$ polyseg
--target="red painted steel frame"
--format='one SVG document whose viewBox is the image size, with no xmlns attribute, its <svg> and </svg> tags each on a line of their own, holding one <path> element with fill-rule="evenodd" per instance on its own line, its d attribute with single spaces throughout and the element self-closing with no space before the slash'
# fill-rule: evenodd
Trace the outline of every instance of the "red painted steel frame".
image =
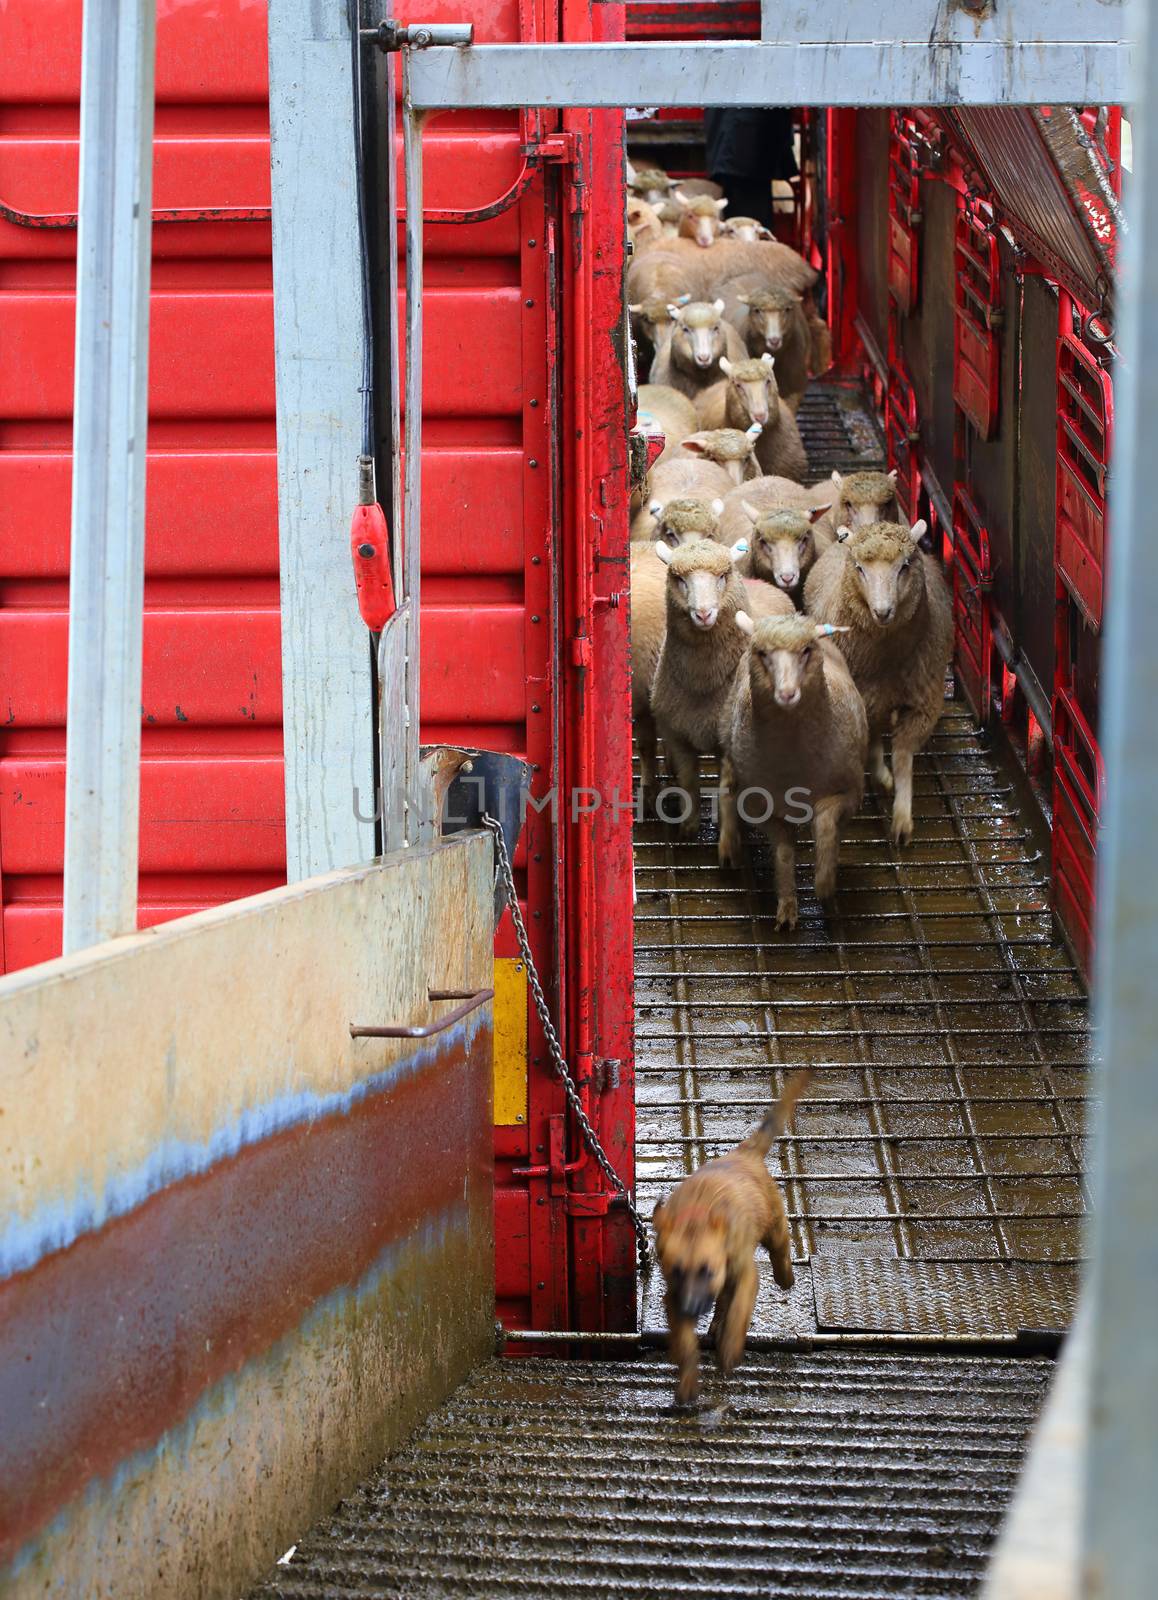
<svg viewBox="0 0 1158 1600">
<path fill-rule="evenodd" d="M 952 586 L 955 628 L 955 654 L 958 678 L 979 723 L 987 722 L 992 708 L 993 658 L 992 626 L 988 593 L 992 580 L 992 571 L 988 531 L 968 491 L 959 484 L 954 497 Z"/>
<path fill-rule="evenodd" d="M 1000 342 L 998 334 L 1002 319 L 1000 259 L 992 212 L 983 202 L 961 199 L 955 226 L 954 261 L 955 328 L 954 395 L 957 404 L 984 441 L 992 438 L 997 430 L 1000 394 Z"/>
<path fill-rule="evenodd" d="M 1060 579 L 1091 626 L 1100 627 L 1103 605 L 1108 472 L 1113 436 L 1113 392 L 1110 375 L 1075 332 L 1086 314 L 1065 290 L 1059 291 L 1057 454 L 1057 568 Z"/>
</svg>

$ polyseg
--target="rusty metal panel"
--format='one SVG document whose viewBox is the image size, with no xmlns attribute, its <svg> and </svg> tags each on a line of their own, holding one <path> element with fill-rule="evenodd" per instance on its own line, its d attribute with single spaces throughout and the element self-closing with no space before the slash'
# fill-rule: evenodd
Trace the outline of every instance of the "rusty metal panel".
<svg viewBox="0 0 1158 1600">
<path fill-rule="evenodd" d="M 0 1166 L 0 1587 L 13 1597 L 52 1592 L 101 1596 L 234 1596 L 434 1405 L 487 1349 L 493 1321 L 491 1008 L 489 1002 L 426 1042 L 351 1038 L 351 1025 L 433 1021 L 441 1007 L 427 989 L 481 989 L 491 983 L 493 911 L 489 841 L 475 833 L 222 908 L 0 981 L 0 1094 L 5 1110 Z"/>
</svg>

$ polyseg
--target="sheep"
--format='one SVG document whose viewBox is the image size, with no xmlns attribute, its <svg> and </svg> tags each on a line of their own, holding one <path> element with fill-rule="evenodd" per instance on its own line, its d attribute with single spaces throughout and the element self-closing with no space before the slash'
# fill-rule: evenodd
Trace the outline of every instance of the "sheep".
<svg viewBox="0 0 1158 1600">
<path fill-rule="evenodd" d="M 776 476 L 760 476 L 729 492 L 725 497 L 725 509 L 721 519 L 720 539 L 730 545 L 740 540 L 750 540 L 754 526 L 753 509 L 761 515 L 784 509 L 818 510 L 822 519 L 831 506 L 835 496 L 831 480 L 827 478 L 811 488 L 788 478 Z M 835 537 L 834 532 L 825 545 L 817 548 L 825 548 Z"/>
<path fill-rule="evenodd" d="M 627 298 L 630 303 L 641 304 L 661 297 L 667 305 L 701 297 L 705 275 L 695 247 L 682 240 L 665 240 L 647 245 L 629 261 L 626 277 Z M 688 250 L 696 252 L 694 256 L 688 254 Z"/>
<path fill-rule="evenodd" d="M 852 529 L 875 522 L 903 522 L 896 494 L 896 469 L 889 472 L 869 471 L 842 475 L 834 470 L 831 475 L 829 494 L 831 505 L 830 513 L 817 528 L 818 546 L 825 549 L 834 542 L 837 528 L 844 524 Z"/>
<path fill-rule="evenodd" d="M 913 832 L 912 805 L 913 760 L 935 727 L 943 708 L 945 672 L 952 654 L 953 624 L 950 595 L 937 562 L 918 547 L 927 525 L 919 520 L 911 530 L 899 523 L 876 522 L 853 529 L 841 525 L 835 542 L 817 560 L 805 583 L 805 609 L 819 620 L 848 627 L 839 644 L 865 701 L 870 733 L 869 772 L 884 792 L 893 791 L 892 836 L 895 845 L 908 844 Z M 892 772 L 884 763 L 883 734 L 892 731 Z"/>
<path fill-rule="evenodd" d="M 676 459 L 682 454 L 692 455 L 715 462 L 729 472 L 735 487 L 759 476 L 759 469 L 754 452 L 763 430 L 759 423 L 754 423 L 746 430 L 727 428 L 697 431 L 684 438 L 675 453 Z"/>
<path fill-rule="evenodd" d="M 687 802 L 679 824 L 683 837 L 694 837 L 699 829 L 700 799 L 698 755 L 717 750 L 719 716 L 723 702 L 746 641 L 734 622 L 738 609 L 759 616 L 792 614 L 792 604 L 781 592 L 755 579 L 743 580 L 734 563 L 738 553 L 714 542 L 699 539 L 674 550 L 657 543 L 654 554 L 667 566 L 665 634 L 652 681 L 651 707 L 659 735 L 663 738 L 668 763 Z"/>
<path fill-rule="evenodd" d="M 773 583 L 794 598 L 818 555 L 812 524 L 824 514 L 823 508 L 785 508 L 762 512 L 756 507 L 745 505 L 745 511 L 751 519 L 752 529 L 746 540 L 748 551 L 741 564 L 741 572 Z"/>
<path fill-rule="evenodd" d="M 718 200 L 724 197 L 724 191 L 721 185 L 707 178 L 680 178 L 674 187 L 673 192 L 677 199 L 685 202 L 687 198 L 705 196 Z"/>
<path fill-rule="evenodd" d="M 721 236 L 725 238 L 733 238 L 746 242 L 770 241 L 774 239 L 773 233 L 756 218 L 744 216 L 727 218 L 721 225 Z"/>
<path fill-rule="evenodd" d="M 782 399 L 795 414 L 809 379 L 810 333 L 799 296 L 789 289 L 776 287 L 737 293 L 730 305 L 725 298 L 726 313 L 744 340 L 751 356 L 758 357 L 767 352 L 774 356 L 777 382 Z"/>
<path fill-rule="evenodd" d="M 725 297 L 731 292 L 749 292 L 763 288 L 786 287 L 803 296 L 816 283 L 818 274 L 796 250 L 778 241 L 750 241 L 732 238 L 719 238 L 710 253 L 710 264 L 716 294 Z"/>
<path fill-rule="evenodd" d="M 665 295 L 653 296 L 641 302 L 628 304 L 632 330 L 638 353 L 637 365 L 641 370 L 645 365 L 649 370 L 657 352 L 670 337 L 674 327 L 670 309 L 671 302 L 680 305 L 688 303 L 690 296 L 685 294 L 671 301 Z"/>
<path fill-rule="evenodd" d="M 673 549 L 697 539 L 717 540 L 723 500 L 717 499 L 709 503 L 688 497 L 682 497 L 670 501 L 661 508 L 657 501 L 654 508 L 656 541 L 665 543 Z"/>
<path fill-rule="evenodd" d="M 780 398 L 774 370 L 774 358 L 767 354 L 758 360 L 745 357 L 737 361 L 725 354 L 718 363 L 724 379 L 693 396 L 701 428 L 711 428 L 724 425 L 744 429 L 758 421 L 764 430 L 756 446 L 756 455 L 762 474 L 780 476 L 802 481 L 808 473 L 807 458 L 794 416 Z"/>
<path fill-rule="evenodd" d="M 720 236 L 721 222 L 720 213 L 728 206 L 725 199 L 714 199 L 708 196 L 699 196 L 690 199 L 684 208 L 684 213 L 679 225 L 678 237 L 691 240 L 702 249 L 710 248 Z M 677 198 L 682 198 L 677 190 Z"/>
<path fill-rule="evenodd" d="M 738 867 L 741 857 L 739 819 L 746 796 L 753 791 L 773 848 L 777 900 L 775 928 L 794 930 L 798 917 L 795 877 L 794 825 L 810 821 L 815 845 L 815 892 L 822 903 L 831 899 L 836 889 L 841 824 L 856 812 L 863 796 L 868 727 L 866 709 L 845 660 L 828 636 L 839 630 L 803 615 L 755 620 L 740 611 L 734 622 L 749 639 L 721 711 L 718 738 L 721 751 L 721 816 L 718 853 L 722 865 Z"/>
<path fill-rule="evenodd" d="M 648 244 L 664 238 L 663 223 L 655 208 L 647 202 L 637 197 L 630 197 L 626 209 L 626 221 L 628 236 L 636 249 L 643 249 Z"/>
<path fill-rule="evenodd" d="M 656 794 L 656 727 L 650 704 L 651 689 L 666 625 L 666 571 L 648 546 L 638 545 L 631 550 L 630 580 L 631 584 L 630 639 L 633 724 L 639 751 L 643 810 L 654 813 Z"/>
<path fill-rule="evenodd" d="M 651 167 L 636 167 L 628 174 L 627 183 L 629 192 L 649 204 L 654 204 L 667 198 L 672 189 L 672 181 L 662 169 Z"/>
<path fill-rule="evenodd" d="M 675 456 L 652 468 L 646 490 L 646 499 L 633 518 L 630 530 L 631 542 L 654 540 L 657 514 L 671 501 L 678 498 L 692 498 L 708 504 L 722 499 L 735 485 L 731 474 L 716 462 L 689 455 Z"/>
<path fill-rule="evenodd" d="M 673 332 L 653 361 L 649 377 L 652 384 L 669 384 L 694 400 L 701 390 L 719 380 L 722 360 L 743 360 L 746 352 L 738 334 L 723 317 L 723 301 L 712 303 L 694 302 L 683 306 L 673 303 L 669 308 L 673 321 Z M 747 417 L 742 424 L 745 429 L 759 417 Z"/>
<path fill-rule="evenodd" d="M 674 456 L 683 440 L 698 431 L 695 409 L 691 401 L 678 391 L 667 386 L 644 384 L 637 389 L 637 423 L 647 432 L 654 432 L 657 427 L 664 434 L 665 444 L 662 453 L 652 465 L 652 469 Z"/>
</svg>

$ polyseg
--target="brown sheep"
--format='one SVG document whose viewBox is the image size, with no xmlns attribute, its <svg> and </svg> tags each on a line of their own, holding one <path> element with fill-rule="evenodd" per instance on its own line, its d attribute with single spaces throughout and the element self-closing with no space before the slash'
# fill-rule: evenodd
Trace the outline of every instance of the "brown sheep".
<svg viewBox="0 0 1158 1600">
<path fill-rule="evenodd" d="M 668 764 L 685 799 L 680 821 L 683 837 L 694 837 L 699 828 L 700 796 L 698 756 L 717 750 L 719 716 L 731 679 L 747 641 L 734 622 L 738 609 L 761 616 L 792 614 L 792 603 L 779 591 L 754 579 L 744 580 L 736 569 L 731 552 L 720 544 L 701 539 L 672 550 L 665 544 L 656 544 L 655 555 L 667 566 L 665 639 L 654 672 L 651 705 L 659 735 L 663 738 Z"/>
<path fill-rule="evenodd" d="M 744 216 L 727 218 L 722 225 L 721 232 L 722 237 L 735 239 L 745 242 L 769 241 L 774 239 L 773 233 L 756 218 Z"/>
<path fill-rule="evenodd" d="M 822 518 L 829 509 L 834 498 L 834 490 L 830 479 L 826 479 L 811 488 L 787 478 L 776 476 L 760 476 L 725 495 L 725 509 L 721 519 L 720 539 L 730 545 L 738 540 L 750 538 L 755 523 L 745 507 L 756 509 L 760 515 L 784 509 L 818 510 Z"/>
<path fill-rule="evenodd" d="M 749 647 L 738 666 L 720 718 L 719 742 L 722 751 L 719 856 L 722 865 L 739 866 L 741 857 L 740 815 L 766 826 L 773 849 L 777 898 L 776 928 L 794 930 L 798 916 L 795 876 L 794 826 L 810 822 L 815 843 L 815 891 L 822 903 L 832 898 L 836 888 L 841 823 L 856 812 L 863 795 L 868 726 L 865 707 L 841 652 L 828 639 L 833 629 L 806 616 L 753 620 L 739 612 L 735 622 L 750 637 Z"/>
<path fill-rule="evenodd" d="M 896 469 L 890 472 L 866 471 L 842 475 L 834 470 L 831 475 L 829 493 L 831 504 L 830 512 L 817 528 L 818 548 L 827 548 L 834 542 L 837 528 L 844 525 L 853 529 L 875 522 L 904 522 L 896 497 Z M 819 491 L 827 486 L 817 485 Z"/>
<path fill-rule="evenodd" d="M 693 404 L 685 395 L 667 386 L 644 384 L 637 389 L 637 423 L 644 425 L 643 431 L 654 432 L 656 426 L 664 434 L 665 444 L 662 453 L 652 465 L 652 470 L 675 455 L 680 445 L 685 438 L 699 430 Z"/>
<path fill-rule="evenodd" d="M 794 416 L 779 396 L 773 357 L 766 355 L 757 360 L 745 357 L 737 362 L 726 355 L 718 363 L 724 379 L 693 397 L 702 428 L 729 426 L 746 430 L 754 421 L 762 424 L 763 432 L 756 446 L 756 457 L 763 475 L 782 476 L 802 482 L 809 472 L 807 458 Z"/>
<path fill-rule="evenodd" d="M 673 189 L 673 193 L 680 199 L 702 196 L 707 196 L 718 200 L 725 196 L 721 185 L 707 178 L 679 178 Z"/>
<path fill-rule="evenodd" d="M 680 303 L 700 296 L 705 275 L 699 260 L 688 256 L 685 250 L 675 248 L 685 245 L 686 241 L 665 239 L 640 250 L 629 262 L 626 277 L 626 292 L 629 303 L 640 305 L 654 299 L 662 298 L 665 304 Z M 695 246 L 688 246 L 694 252 Z"/>
<path fill-rule="evenodd" d="M 921 520 L 910 530 L 902 524 L 878 522 L 852 530 L 840 526 L 836 542 L 819 557 L 805 583 L 805 602 L 808 612 L 820 620 L 847 628 L 838 641 L 866 705 L 870 735 L 869 773 L 885 792 L 893 790 L 892 838 L 900 846 L 912 839 L 912 778 L 914 757 L 931 734 L 943 710 L 945 673 L 953 650 L 952 602 L 938 563 L 918 547 L 926 526 Z M 884 734 L 892 734 L 892 772 L 884 763 Z"/>
<path fill-rule="evenodd" d="M 719 381 L 723 360 L 742 360 L 746 352 L 738 334 L 724 318 L 722 300 L 713 303 L 695 302 L 685 305 L 672 304 L 669 308 L 673 321 L 673 333 L 656 355 L 649 377 L 651 383 L 670 385 L 694 400 L 701 390 Z M 748 418 L 742 425 L 747 428 L 755 418 Z"/>
<path fill-rule="evenodd" d="M 654 204 L 667 198 L 672 189 L 672 181 L 662 169 L 651 167 L 635 167 L 628 173 L 627 184 L 629 192 L 649 204 Z"/>
<path fill-rule="evenodd" d="M 715 295 L 726 298 L 732 292 L 747 292 L 763 288 L 785 287 L 803 295 L 815 285 L 818 275 L 797 251 L 779 241 L 751 242 L 739 239 L 720 238 L 707 259 L 711 269 Z"/>
<path fill-rule="evenodd" d="M 658 501 L 654 503 L 655 536 L 656 542 L 664 542 L 673 549 L 697 539 L 717 540 L 720 515 L 723 509 L 723 501 L 718 499 L 710 503 L 686 497 L 672 500 L 660 508 Z"/>
<path fill-rule="evenodd" d="M 626 221 L 628 236 L 636 250 L 640 250 L 664 237 L 663 223 L 655 208 L 642 199 L 630 197 L 626 209 Z"/>
</svg>

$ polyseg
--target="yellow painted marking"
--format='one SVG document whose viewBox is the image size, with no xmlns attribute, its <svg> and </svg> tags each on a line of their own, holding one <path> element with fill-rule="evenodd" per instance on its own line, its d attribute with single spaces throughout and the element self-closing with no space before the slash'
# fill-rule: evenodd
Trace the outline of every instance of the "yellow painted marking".
<svg viewBox="0 0 1158 1600">
<path fill-rule="evenodd" d="M 514 958 L 497 958 L 494 963 L 494 1124 L 498 1126 L 525 1125 L 527 1112 L 527 982 L 522 961 Z"/>
</svg>

